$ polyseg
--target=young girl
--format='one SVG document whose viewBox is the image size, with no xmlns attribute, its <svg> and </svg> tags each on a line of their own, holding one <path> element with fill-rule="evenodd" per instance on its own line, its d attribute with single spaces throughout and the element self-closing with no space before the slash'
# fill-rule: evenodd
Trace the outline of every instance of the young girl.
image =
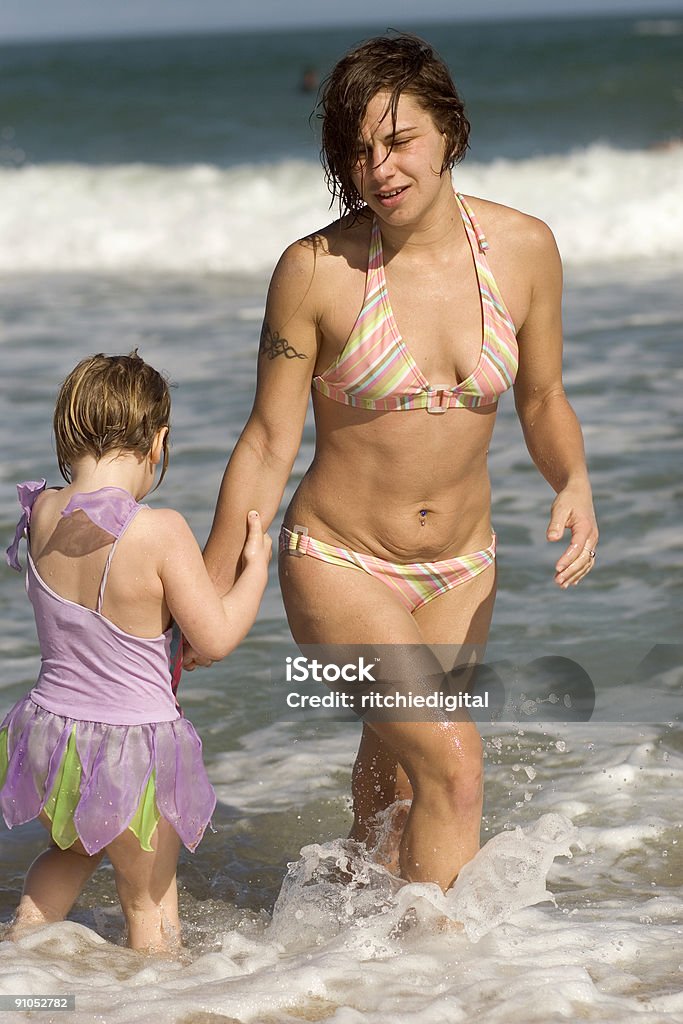
<svg viewBox="0 0 683 1024">
<path fill-rule="evenodd" d="M 180 844 L 196 849 L 217 802 L 203 765 L 200 739 L 177 707 L 171 683 L 171 620 L 175 621 L 193 648 L 211 660 L 222 658 L 238 645 L 253 624 L 266 583 L 271 544 L 256 513 L 249 511 L 241 577 L 226 596 L 219 598 L 206 572 L 199 547 L 183 517 L 169 509 L 153 509 L 139 503 L 152 488 L 157 467 L 162 464 L 160 483 L 167 469 L 170 399 L 167 381 L 135 353 L 128 356 L 94 356 L 79 363 L 60 389 L 54 419 L 57 458 L 67 487 L 47 489 L 45 482 L 26 482 L 17 487 L 23 514 L 8 553 L 8 563 L 17 570 L 19 540 L 27 536 L 27 591 L 34 608 L 42 662 L 37 684 L 9 713 L 0 728 L 0 807 L 9 828 L 38 817 L 51 834 L 53 844 L 32 863 L 9 938 L 16 937 L 25 926 L 63 920 L 106 852 L 111 862 L 132 948 L 164 950 L 179 944 L 176 873 Z"/>
</svg>

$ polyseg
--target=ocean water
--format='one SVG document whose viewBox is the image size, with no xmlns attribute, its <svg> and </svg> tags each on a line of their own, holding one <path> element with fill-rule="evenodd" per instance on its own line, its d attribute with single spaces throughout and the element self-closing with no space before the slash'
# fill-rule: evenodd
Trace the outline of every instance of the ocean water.
<svg viewBox="0 0 683 1024">
<path fill-rule="evenodd" d="M 220 800 L 213 828 L 195 855 L 182 854 L 178 878 L 187 952 L 179 962 L 141 956 L 122 947 L 122 922 L 110 869 L 99 870 L 69 920 L 14 944 L 0 941 L 0 995 L 77 995 L 69 1021 L 288 1024 L 308 1019 L 343 1024 L 453 1024 L 457 1022 L 683 1022 L 681 643 L 681 308 L 683 152 L 681 137 L 683 18 L 638 18 L 408 27 L 431 39 L 453 67 L 473 123 L 472 152 L 454 174 L 458 189 L 519 207 L 546 220 L 556 233 L 565 264 L 566 385 L 584 428 L 602 533 L 596 570 L 582 586 L 565 594 L 551 585 L 555 551 L 543 540 L 551 496 L 525 452 L 509 395 L 502 401 L 490 458 L 501 576 L 490 653 L 521 692 L 529 688 L 536 658 L 567 657 L 591 676 L 601 711 L 592 721 L 504 720 L 485 725 L 486 795 L 482 851 L 445 898 L 433 886 L 401 885 L 347 841 L 350 773 L 359 731 L 351 721 L 284 719 L 273 712 L 271 671 L 291 650 L 274 568 L 258 623 L 230 660 L 182 680 L 182 705 L 202 736 L 208 769 Z M 255 353 L 268 276 L 284 244 L 333 217 L 318 162 L 313 96 L 298 89 L 304 69 L 315 64 L 321 75 L 350 44 L 371 33 L 351 28 L 341 31 L 0 46 L 0 296 L 0 531 L 10 542 L 17 516 L 14 483 L 29 478 L 58 479 L 49 428 L 56 386 L 73 364 L 87 352 L 138 349 L 176 382 L 170 476 L 152 501 L 178 507 L 204 541 L 225 462 L 249 412 L 254 384 Z M 19 576 L 0 566 L 0 714 L 35 680 L 39 658 L 30 611 Z M 0 831 L 0 923 L 12 917 L 27 864 L 45 843 L 40 825 Z M 313 436 L 309 422 L 282 508 L 311 459 Z M 65 1018 L 15 1012 L 11 1020 Z"/>
</svg>

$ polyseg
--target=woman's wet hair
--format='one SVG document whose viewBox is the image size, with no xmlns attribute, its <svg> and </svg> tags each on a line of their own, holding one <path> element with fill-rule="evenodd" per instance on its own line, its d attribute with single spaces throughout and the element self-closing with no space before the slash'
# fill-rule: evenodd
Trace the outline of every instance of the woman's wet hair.
<svg viewBox="0 0 683 1024">
<path fill-rule="evenodd" d="M 170 384 L 160 373 L 146 363 L 134 350 L 128 355 L 107 356 L 99 354 L 83 359 L 70 373 L 60 388 L 56 404 L 53 423 L 57 458 L 61 474 L 67 482 L 71 482 L 71 468 L 75 461 L 89 454 L 98 460 L 112 452 L 133 452 L 145 457 L 149 454 L 159 430 L 170 425 Z M 162 468 L 157 487 L 161 483 L 168 466 L 168 437 L 164 439 Z"/>
<path fill-rule="evenodd" d="M 445 63 L 425 41 L 411 34 L 397 34 L 372 38 L 346 54 L 337 64 L 324 83 L 317 111 L 322 121 L 321 158 L 333 203 L 338 200 L 341 213 L 357 214 L 366 205 L 352 181 L 352 172 L 357 165 L 362 123 L 369 103 L 378 92 L 386 92 L 390 95 L 387 107 L 395 131 L 398 102 L 403 93 L 413 96 L 431 116 L 436 127 L 445 136 L 445 151 L 441 174 L 448 170 L 463 158 L 468 147 L 470 126 L 461 100 Z"/>
</svg>

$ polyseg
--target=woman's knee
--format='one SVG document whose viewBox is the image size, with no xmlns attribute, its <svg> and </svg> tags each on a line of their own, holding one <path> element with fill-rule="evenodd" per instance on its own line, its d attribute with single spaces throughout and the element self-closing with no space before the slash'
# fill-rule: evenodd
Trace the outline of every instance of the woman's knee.
<svg viewBox="0 0 683 1024">
<path fill-rule="evenodd" d="M 439 750 L 418 760 L 408 774 L 416 796 L 430 795 L 435 799 L 454 805 L 462 810 L 480 805 L 483 791 L 483 753 L 481 740 L 477 732 L 464 736 L 457 726 L 446 727 L 445 743 L 439 744 Z"/>
</svg>

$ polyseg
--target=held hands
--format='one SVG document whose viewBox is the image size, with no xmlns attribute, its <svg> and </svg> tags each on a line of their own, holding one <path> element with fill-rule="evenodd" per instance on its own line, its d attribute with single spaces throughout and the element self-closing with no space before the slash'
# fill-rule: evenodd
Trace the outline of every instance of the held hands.
<svg viewBox="0 0 683 1024">
<path fill-rule="evenodd" d="M 594 512 L 589 488 L 573 488 L 569 486 L 558 493 L 552 505 L 550 522 L 546 535 L 550 542 L 561 540 L 565 529 L 571 529 L 571 543 L 556 563 L 555 583 L 563 589 L 577 585 L 590 571 L 594 565 L 599 534 Z"/>
<path fill-rule="evenodd" d="M 262 574 L 264 579 L 263 587 L 267 577 L 267 570 L 272 551 L 272 541 L 269 535 L 263 533 L 262 523 L 258 511 L 250 510 L 247 516 L 247 535 L 240 559 L 240 577 L 246 573 Z M 184 640 L 183 655 L 183 670 L 192 671 L 197 667 L 209 667 L 213 662 L 209 659 L 202 657 Z"/>
<path fill-rule="evenodd" d="M 262 569 L 266 573 L 272 552 L 272 541 L 269 535 L 263 533 L 261 520 L 258 511 L 250 510 L 247 516 L 247 535 L 241 555 L 241 571 Z"/>
</svg>

